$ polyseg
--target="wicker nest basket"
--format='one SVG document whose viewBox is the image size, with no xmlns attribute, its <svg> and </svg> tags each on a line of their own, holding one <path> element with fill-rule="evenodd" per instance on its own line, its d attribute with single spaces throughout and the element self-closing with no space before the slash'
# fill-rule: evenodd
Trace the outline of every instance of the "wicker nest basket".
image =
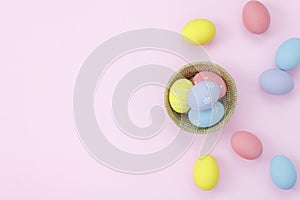
<svg viewBox="0 0 300 200">
<path fill-rule="evenodd" d="M 165 90 L 165 105 L 167 113 L 177 126 L 182 129 L 191 133 L 200 134 L 205 134 L 217 131 L 225 125 L 229 120 L 234 112 L 237 100 L 237 91 L 235 83 L 233 79 L 230 74 L 221 67 L 216 64 L 209 62 L 199 62 L 197 63 L 191 63 L 184 66 L 172 76 L 169 80 Z M 184 78 L 191 80 L 197 73 L 202 71 L 208 71 L 213 72 L 217 74 L 222 77 L 226 84 L 227 92 L 225 96 L 218 100 L 224 105 L 225 111 L 224 117 L 217 123 L 213 126 L 205 128 L 200 128 L 193 125 L 189 120 L 187 113 L 181 114 L 174 111 L 170 105 L 169 100 L 169 92 L 171 87 L 175 81 L 179 79 Z"/>
</svg>

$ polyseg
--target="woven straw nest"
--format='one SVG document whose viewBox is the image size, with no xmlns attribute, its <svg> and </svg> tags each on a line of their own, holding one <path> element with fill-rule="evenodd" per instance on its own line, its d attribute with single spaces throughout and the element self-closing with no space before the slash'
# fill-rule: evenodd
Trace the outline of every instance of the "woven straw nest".
<svg viewBox="0 0 300 200">
<path fill-rule="evenodd" d="M 237 100 L 237 91 L 235 83 L 233 79 L 228 72 L 221 67 L 216 64 L 209 62 L 200 62 L 198 63 L 191 63 L 184 66 L 171 77 L 166 87 L 165 92 L 165 106 L 167 112 L 170 117 L 178 127 L 186 131 L 197 134 L 205 134 L 217 131 L 225 125 L 229 120 L 234 112 Z M 170 105 L 169 100 L 169 92 L 171 87 L 175 81 L 179 79 L 184 78 L 191 80 L 195 75 L 202 71 L 208 71 L 213 72 L 217 74 L 222 77 L 226 84 L 227 88 L 227 92 L 225 96 L 218 100 L 223 104 L 225 109 L 225 113 L 223 118 L 219 122 L 213 126 L 205 128 L 200 128 L 193 125 L 189 120 L 187 113 L 181 114 L 174 111 Z"/>
</svg>

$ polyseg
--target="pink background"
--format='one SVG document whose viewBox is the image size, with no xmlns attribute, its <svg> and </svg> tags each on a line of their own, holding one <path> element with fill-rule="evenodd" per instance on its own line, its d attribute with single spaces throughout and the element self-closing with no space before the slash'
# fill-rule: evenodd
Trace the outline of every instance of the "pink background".
<svg viewBox="0 0 300 200">
<path fill-rule="evenodd" d="M 20 1 L 1 1 L 0 12 L 1 35 L 0 42 L 1 64 L 0 85 L 1 96 L 0 183 L 0 199 L 90 199 L 141 199 L 145 200 L 160 199 L 211 199 L 228 199 L 232 200 L 249 199 L 284 199 L 295 200 L 300 198 L 300 182 L 290 191 L 281 191 L 272 184 L 269 174 L 269 162 L 275 154 L 284 154 L 291 159 L 300 174 L 300 158 L 299 153 L 300 69 L 295 69 L 292 73 L 295 80 L 295 87 L 292 93 L 284 96 L 271 96 L 261 91 L 258 84 L 258 76 L 265 70 L 274 66 L 274 54 L 280 43 L 291 37 L 300 37 L 299 12 L 300 2 L 292 0 L 284 1 L 264 0 L 271 14 L 271 26 L 264 35 L 252 35 L 244 29 L 241 20 L 241 12 L 245 1 L 239 0 L 180 0 L 164 1 L 160 0 L 142 1 L 138 0 L 82 1 L 73 0 L 61 1 L 40 1 L 36 0 Z M 72 110 L 72 97 L 75 80 L 82 64 L 89 54 L 100 44 L 114 35 L 137 28 L 153 27 L 180 31 L 186 22 L 192 19 L 201 17 L 211 19 L 216 25 L 217 33 L 213 42 L 204 46 L 213 61 L 225 67 L 236 80 L 239 97 L 236 111 L 231 121 L 225 127 L 221 139 L 212 153 L 219 163 L 220 173 L 219 183 L 214 190 L 207 192 L 197 189 L 192 178 L 192 170 L 194 162 L 198 155 L 203 137 L 199 137 L 183 157 L 173 165 L 159 172 L 142 175 L 134 175 L 119 173 L 100 164 L 90 156 L 81 144 L 75 129 Z M 236 130 L 247 130 L 253 132 L 262 140 L 264 147 L 264 154 L 257 161 L 245 161 L 234 154 L 230 146 L 230 137 Z M 121 134 L 116 134 L 113 122 L 105 128 L 109 138 L 122 148 L 134 152 L 149 152 L 154 151 L 168 144 L 174 137 L 171 132 L 166 132 L 144 145 L 136 141 L 129 145 Z M 143 109 L 131 109 L 133 121 L 141 125 L 149 123 L 148 112 L 152 104 L 162 104 L 162 96 L 145 101 Z M 163 90 L 150 87 L 137 93 L 133 100 L 137 106 L 143 105 L 143 95 L 155 96 L 151 92 L 162 94 Z M 160 54 L 150 54 L 161 64 L 167 64 L 176 69 L 182 65 L 179 60 Z M 128 70 L 143 63 L 141 58 L 150 58 L 138 54 L 119 62 L 119 67 L 127 64 Z M 117 78 L 108 72 L 103 81 Z M 166 126 L 175 126 L 167 119 Z M 113 90 L 108 81 L 107 91 Z M 103 104 L 110 101 L 106 99 Z M 97 112 L 101 112 L 101 106 Z M 113 138 L 110 133 L 115 134 Z"/>
</svg>

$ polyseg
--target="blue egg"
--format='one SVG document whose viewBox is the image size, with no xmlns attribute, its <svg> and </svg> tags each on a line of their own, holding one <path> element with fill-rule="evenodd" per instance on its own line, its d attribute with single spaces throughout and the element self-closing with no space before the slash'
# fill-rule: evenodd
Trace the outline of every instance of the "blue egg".
<svg viewBox="0 0 300 200">
<path fill-rule="evenodd" d="M 273 183 L 281 189 L 286 190 L 290 189 L 296 184 L 297 178 L 297 173 L 295 168 L 292 162 L 286 157 L 282 155 L 276 155 L 272 160 L 270 166 L 270 173 Z"/>
<path fill-rule="evenodd" d="M 189 119 L 191 123 L 195 126 L 203 128 L 210 127 L 218 123 L 223 117 L 225 112 L 224 107 L 221 102 L 217 102 L 212 108 L 204 111 L 200 111 L 191 109 L 188 114 Z"/>
<path fill-rule="evenodd" d="M 290 92 L 294 87 L 294 81 L 292 77 L 286 72 L 278 69 L 270 69 L 265 71 L 260 75 L 259 82 L 262 89 L 267 92 L 274 95 L 282 95 Z"/>
<path fill-rule="evenodd" d="M 214 82 L 210 81 L 204 81 L 198 83 L 191 88 L 188 95 L 188 103 L 191 108 L 192 109 L 201 111 L 209 109 L 217 102 L 220 95 L 220 89 L 219 85 Z"/>
<path fill-rule="evenodd" d="M 290 70 L 296 67 L 300 64 L 300 38 L 291 38 L 282 43 L 277 50 L 275 56 L 275 62 L 278 67 L 283 70 Z"/>
</svg>

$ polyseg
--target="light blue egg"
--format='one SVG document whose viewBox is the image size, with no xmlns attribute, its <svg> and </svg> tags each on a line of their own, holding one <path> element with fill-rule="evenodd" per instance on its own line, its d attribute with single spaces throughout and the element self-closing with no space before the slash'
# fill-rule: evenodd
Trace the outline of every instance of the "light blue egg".
<svg viewBox="0 0 300 200">
<path fill-rule="evenodd" d="M 217 102 L 220 95 L 220 89 L 219 85 L 211 81 L 204 81 L 198 83 L 191 88 L 188 95 L 188 103 L 191 108 L 192 109 L 201 111 L 209 109 Z"/>
<path fill-rule="evenodd" d="M 217 102 L 212 108 L 204 111 L 200 111 L 191 109 L 188 114 L 189 119 L 191 123 L 195 126 L 203 128 L 208 127 L 210 127 L 216 124 L 223 118 L 225 110 L 224 111 L 224 107 L 221 102 Z"/>
<path fill-rule="evenodd" d="M 277 50 L 275 56 L 275 62 L 278 67 L 283 70 L 290 70 L 296 67 L 300 64 L 300 38 L 291 38 L 282 43 Z"/>
<path fill-rule="evenodd" d="M 286 72 L 278 69 L 268 69 L 262 73 L 259 79 L 259 82 L 262 89 L 267 92 L 274 95 L 282 95 L 290 92 L 294 87 L 294 81 L 292 77 Z"/>
<path fill-rule="evenodd" d="M 297 173 L 295 168 L 292 162 L 286 157 L 282 155 L 276 155 L 272 160 L 270 166 L 270 173 L 273 183 L 281 189 L 286 190 L 290 189 L 296 184 L 297 180 Z"/>
</svg>

